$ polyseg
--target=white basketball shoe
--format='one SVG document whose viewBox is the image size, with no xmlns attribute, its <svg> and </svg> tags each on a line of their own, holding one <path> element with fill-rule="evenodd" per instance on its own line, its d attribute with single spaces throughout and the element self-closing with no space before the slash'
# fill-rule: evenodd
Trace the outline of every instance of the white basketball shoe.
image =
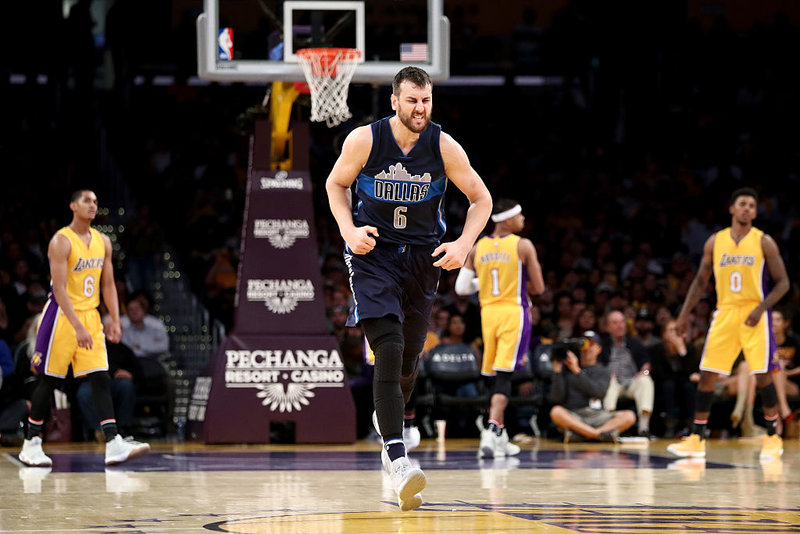
<svg viewBox="0 0 800 534">
<path fill-rule="evenodd" d="M 506 429 L 504 428 L 499 436 L 488 428 L 481 430 L 481 438 L 479 448 L 479 456 L 482 458 L 504 458 L 508 456 L 514 456 L 520 453 L 520 447 L 514 444 L 510 443 Z"/>
<path fill-rule="evenodd" d="M 409 427 L 404 427 L 403 432 L 403 440 L 407 451 L 411 451 L 419 446 L 421 439 L 421 435 L 418 426 L 411 426 Z"/>
<path fill-rule="evenodd" d="M 18 456 L 19 460 L 24 464 L 31 467 L 48 467 L 52 466 L 52 460 L 43 451 L 41 437 L 36 436 L 28 440 L 29 439 L 24 440 L 22 449 Z"/>
<path fill-rule="evenodd" d="M 479 457 L 484 458 L 494 458 L 495 454 L 495 442 L 496 434 L 487 428 L 483 428 L 480 433 Z"/>
<path fill-rule="evenodd" d="M 385 448 L 383 448 L 381 454 L 384 471 L 388 474 L 391 480 L 398 499 L 398 505 L 402 511 L 407 511 L 415 509 L 421 506 L 423 501 L 420 493 L 425 487 L 427 483 L 426 477 L 421 469 L 412 465 L 406 455 L 391 461 Z"/>
<path fill-rule="evenodd" d="M 105 465 L 116 465 L 124 462 L 147 454 L 150 450 L 149 444 L 135 441 L 131 438 L 127 438 L 123 439 L 121 435 L 117 434 L 112 440 L 106 443 L 105 456 Z"/>
</svg>

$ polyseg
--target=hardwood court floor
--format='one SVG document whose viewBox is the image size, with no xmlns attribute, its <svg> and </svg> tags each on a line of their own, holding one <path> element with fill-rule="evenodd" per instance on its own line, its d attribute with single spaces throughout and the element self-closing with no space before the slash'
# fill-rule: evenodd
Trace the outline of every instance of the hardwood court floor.
<svg viewBox="0 0 800 534">
<path fill-rule="evenodd" d="M 345 446 L 304 445 L 208 446 L 201 444 L 154 444 L 152 454 L 116 468 L 103 468 L 102 446 L 91 444 L 52 445 L 44 447 L 54 460 L 53 470 L 21 467 L 11 449 L 4 449 L 0 464 L 0 532 L 161 533 L 217 531 L 235 533 L 498 533 L 531 532 L 632 533 L 713 532 L 717 533 L 800 532 L 800 441 L 786 440 L 783 461 L 761 466 L 758 460 L 759 440 L 710 440 L 707 461 L 678 461 L 666 452 L 667 440 L 636 446 L 534 441 L 525 445 L 519 457 L 490 461 L 477 459 L 477 440 L 424 441 L 410 456 L 418 461 L 428 477 L 422 509 L 403 513 L 398 510 L 387 478 L 381 473 L 377 442 L 361 442 Z"/>
</svg>

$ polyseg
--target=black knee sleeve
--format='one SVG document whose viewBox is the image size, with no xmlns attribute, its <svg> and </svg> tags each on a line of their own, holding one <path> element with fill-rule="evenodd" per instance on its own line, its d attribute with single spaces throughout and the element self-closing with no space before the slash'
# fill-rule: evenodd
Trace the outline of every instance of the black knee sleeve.
<svg viewBox="0 0 800 534">
<path fill-rule="evenodd" d="M 419 355 L 417 354 L 409 355 L 404 353 L 401 370 L 400 384 L 403 395 L 404 401 L 407 405 L 410 402 L 418 373 Z"/>
<path fill-rule="evenodd" d="M 92 389 L 93 400 L 99 421 L 114 419 L 114 413 L 110 387 L 110 374 L 106 371 L 98 371 L 86 375 L 89 381 Z"/>
<path fill-rule="evenodd" d="M 373 398 L 381 432 L 383 439 L 387 441 L 391 439 L 402 439 L 404 405 L 405 405 L 400 383 L 404 345 L 402 331 L 402 327 L 398 321 L 386 318 L 366 319 L 360 322 L 375 357 L 373 389 Z"/>
<path fill-rule="evenodd" d="M 41 421 L 45 420 L 50 413 L 51 405 L 51 400 L 54 389 L 59 385 L 62 379 L 46 375 L 40 377 L 32 395 L 31 402 L 32 405 L 30 413 L 30 418 L 34 420 Z"/>
<path fill-rule="evenodd" d="M 758 388 L 758 392 L 761 397 L 762 403 L 763 408 L 771 408 L 777 406 L 777 395 L 774 383 L 771 383 L 761 388 Z"/>
<path fill-rule="evenodd" d="M 404 346 L 402 327 L 398 321 L 387 318 L 365 319 L 361 321 L 361 325 L 370 346 L 375 356 L 375 381 L 399 382 L 401 371 Z"/>
<path fill-rule="evenodd" d="M 494 382 L 492 390 L 493 394 L 500 394 L 506 396 L 507 398 L 510 397 L 511 391 L 511 382 L 512 372 L 506 372 L 498 371 L 494 379 Z"/>
<path fill-rule="evenodd" d="M 701 391 L 697 391 L 695 402 L 695 413 L 705 413 L 710 412 L 711 406 L 713 401 L 714 393 L 713 391 Z"/>
</svg>

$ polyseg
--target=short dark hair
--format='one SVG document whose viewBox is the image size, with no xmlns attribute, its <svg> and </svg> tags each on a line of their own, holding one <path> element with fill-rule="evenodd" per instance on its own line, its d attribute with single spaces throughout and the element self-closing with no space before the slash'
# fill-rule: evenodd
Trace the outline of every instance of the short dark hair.
<svg viewBox="0 0 800 534">
<path fill-rule="evenodd" d="M 513 208 L 519 203 L 514 200 L 506 198 L 497 198 L 493 203 L 492 215 L 493 214 L 504 212 Z"/>
<path fill-rule="evenodd" d="M 784 320 L 787 324 L 791 323 L 793 318 L 791 310 L 786 306 L 777 306 L 772 309 L 781 314 Z"/>
<path fill-rule="evenodd" d="M 730 206 L 733 206 L 738 198 L 741 196 L 749 196 L 754 198 L 757 204 L 759 198 L 757 192 L 753 188 L 747 187 L 736 189 L 732 194 L 730 200 Z"/>
<path fill-rule="evenodd" d="M 70 198 L 70 203 L 75 202 L 76 202 L 80 199 L 84 192 L 91 192 L 91 190 L 86 188 L 82 189 L 79 189 L 73 192 Z"/>
<path fill-rule="evenodd" d="M 149 311 L 151 304 L 151 299 L 147 292 L 143 290 L 136 290 L 129 294 L 127 299 L 127 303 L 129 304 L 134 301 L 140 302 L 143 307 L 145 312 Z"/>
<path fill-rule="evenodd" d="M 392 90 L 394 95 L 399 95 L 400 86 L 403 81 L 408 81 L 419 87 L 432 86 L 433 84 L 429 74 L 424 70 L 418 67 L 408 66 L 400 70 L 395 76 L 392 83 Z"/>
</svg>

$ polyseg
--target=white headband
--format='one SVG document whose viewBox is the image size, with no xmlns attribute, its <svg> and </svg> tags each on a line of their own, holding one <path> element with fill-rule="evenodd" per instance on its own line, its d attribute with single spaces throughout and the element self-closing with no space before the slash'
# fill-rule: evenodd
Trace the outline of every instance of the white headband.
<svg viewBox="0 0 800 534">
<path fill-rule="evenodd" d="M 493 222 L 498 223 L 509 219 L 522 212 L 522 207 L 518 204 L 511 208 L 511 209 L 501 212 L 492 215 L 491 218 Z"/>
</svg>

